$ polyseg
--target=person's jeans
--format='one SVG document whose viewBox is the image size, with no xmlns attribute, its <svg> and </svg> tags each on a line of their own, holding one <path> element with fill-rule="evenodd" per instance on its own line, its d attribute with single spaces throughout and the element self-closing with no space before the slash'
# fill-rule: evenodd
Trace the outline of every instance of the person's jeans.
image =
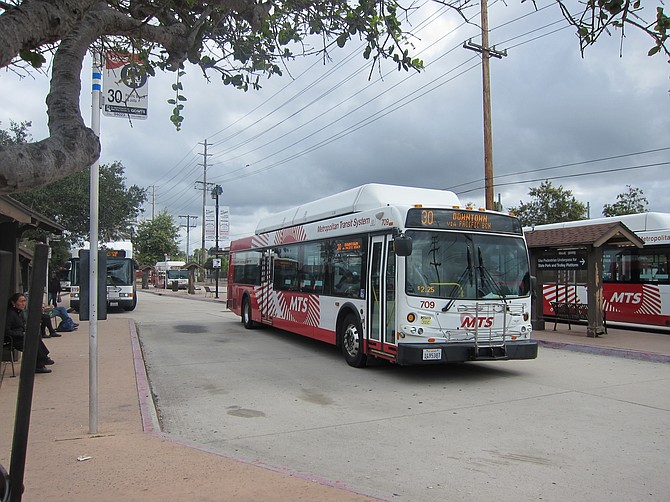
<svg viewBox="0 0 670 502">
<path fill-rule="evenodd" d="M 61 306 L 57 306 L 50 309 L 52 312 L 52 316 L 57 316 L 63 318 L 61 319 L 66 319 L 70 318 L 66 308 Z"/>
</svg>

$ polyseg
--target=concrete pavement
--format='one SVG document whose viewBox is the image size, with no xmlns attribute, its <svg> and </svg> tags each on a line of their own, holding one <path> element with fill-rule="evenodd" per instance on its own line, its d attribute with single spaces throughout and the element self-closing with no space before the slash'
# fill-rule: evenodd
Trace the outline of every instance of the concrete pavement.
<svg viewBox="0 0 670 502">
<path fill-rule="evenodd" d="M 98 429 L 96 434 L 89 434 L 88 362 L 89 358 L 88 323 L 82 322 L 78 331 L 46 341 L 56 362 L 52 374 L 36 375 L 31 418 L 23 500 L 160 500 L 168 498 L 202 501 L 235 500 L 305 500 L 340 501 L 373 499 L 355 493 L 337 480 L 314 479 L 303 473 L 269 469 L 212 453 L 205 448 L 175 441 L 158 431 L 140 346 L 133 322 L 112 316 L 98 324 Z M 670 335 L 612 329 L 603 338 L 586 338 L 584 326 L 559 325 L 557 331 L 552 331 L 553 323 L 548 323 L 546 331 L 536 332 L 535 336 L 545 348 L 577 350 L 661 362 L 670 362 Z M 0 390 L 0 464 L 9 467 L 17 390 L 19 378 L 9 378 L 8 366 Z M 204 291 L 193 295 L 181 292 L 149 290 L 156 293 L 184 296 L 184 301 L 224 301 L 225 294 L 218 299 L 204 298 Z"/>
</svg>

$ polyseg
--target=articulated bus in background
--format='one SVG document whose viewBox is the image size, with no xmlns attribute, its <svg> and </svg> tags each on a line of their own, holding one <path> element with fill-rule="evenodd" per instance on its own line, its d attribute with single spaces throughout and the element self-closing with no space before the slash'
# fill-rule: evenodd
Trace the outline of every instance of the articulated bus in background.
<svg viewBox="0 0 670 502">
<path fill-rule="evenodd" d="M 231 242 L 228 282 L 228 307 L 240 316 L 246 328 L 262 323 L 340 346 L 346 362 L 355 367 L 365 366 L 368 357 L 376 357 L 400 364 L 424 364 L 484 360 L 531 359 L 537 356 L 537 343 L 531 339 L 529 258 L 521 226 L 517 218 L 496 212 L 462 209 L 455 194 L 445 191 L 375 184 L 368 184 L 268 217 L 260 222 L 254 236 Z"/>
<path fill-rule="evenodd" d="M 107 243 L 102 249 L 106 250 L 107 269 L 106 273 L 107 281 L 107 307 L 120 307 L 127 311 L 131 311 L 135 309 L 137 302 L 135 275 L 137 264 L 133 257 L 132 244 L 128 241 Z M 71 258 L 72 265 L 70 271 L 71 284 L 70 305 L 74 310 L 79 311 L 79 296 L 80 280 L 89 280 L 81 277 L 79 267 L 80 257 Z"/>
<path fill-rule="evenodd" d="M 621 222 L 644 241 L 644 247 L 640 249 L 608 246 L 603 248 L 602 278 L 604 308 L 607 324 L 639 327 L 670 328 L 670 282 L 668 272 L 670 253 L 670 213 L 649 212 L 645 213 L 536 226 L 534 230 L 543 230 L 555 228 L 566 228 L 615 222 Z M 586 271 L 570 271 L 571 277 L 558 277 L 558 272 L 544 271 L 548 275 L 543 277 L 543 309 L 546 316 L 554 316 L 550 302 L 587 303 Z"/>
</svg>

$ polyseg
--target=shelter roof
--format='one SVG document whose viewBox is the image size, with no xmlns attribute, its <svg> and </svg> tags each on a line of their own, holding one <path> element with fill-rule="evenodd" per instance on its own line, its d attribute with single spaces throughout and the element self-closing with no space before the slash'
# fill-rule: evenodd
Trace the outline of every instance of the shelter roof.
<svg viewBox="0 0 670 502">
<path fill-rule="evenodd" d="M 61 235 L 65 228 L 56 222 L 34 211 L 27 206 L 6 195 L 0 196 L 0 222 L 8 222 L 15 221 L 19 223 L 42 229 L 48 232 Z"/>
<path fill-rule="evenodd" d="M 557 228 L 525 231 L 525 236 L 529 248 L 588 246 L 598 247 L 606 244 L 620 246 L 634 246 L 642 248 L 644 244 L 643 240 L 621 222 L 587 225 L 565 228 Z"/>
</svg>

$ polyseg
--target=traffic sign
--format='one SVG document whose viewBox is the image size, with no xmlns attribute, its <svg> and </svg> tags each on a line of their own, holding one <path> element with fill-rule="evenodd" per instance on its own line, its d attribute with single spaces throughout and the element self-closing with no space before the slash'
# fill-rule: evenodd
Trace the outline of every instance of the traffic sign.
<svg viewBox="0 0 670 502">
<path fill-rule="evenodd" d="M 537 263 L 538 269 L 549 270 L 587 270 L 587 254 L 586 250 L 580 249 L 578 250 L 556 250 L 548 251 L 539 256 Z"/>
<path fill-rule="evenodd" d="M 106 51 L 105 60 L 103 115 L 108 116 L 136 119 L 146 119 L 148 112 L 148 76 L 138 56 L 125 54 L 113 51 Z"/>
</svg>

